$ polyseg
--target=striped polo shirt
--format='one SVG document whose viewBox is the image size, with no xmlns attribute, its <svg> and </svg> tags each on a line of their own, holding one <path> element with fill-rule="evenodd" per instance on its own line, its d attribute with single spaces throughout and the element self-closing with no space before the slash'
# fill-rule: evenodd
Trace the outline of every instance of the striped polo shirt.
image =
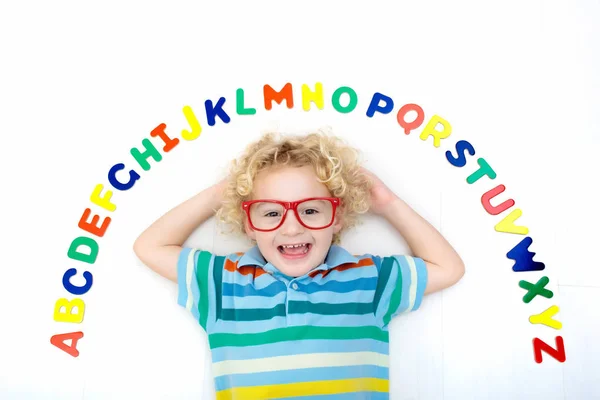
<svg viewBox="0 0 600 400">
<path fill-rule="evenodd" d="M 202 250 L 185 247 L 180 254 L 178 264 L 178 303 L 189 311 L 207 333 L 212 359 L 212 371 L 218 400 L 233 399 L 251 400 L 268 399 L 389 399 L 389 322 L 395 315 L 416 310 L 420 306 L 427 281 L 427 271 L 423 259 L 404 255 L 381 257 L 369 254 L 353 256 L 340 246 L 331 245 L 324 263 L 300 277 L 288 277 L 265 260 L 256 246 L 246 252 L 220 256 Z"/>
</svg>

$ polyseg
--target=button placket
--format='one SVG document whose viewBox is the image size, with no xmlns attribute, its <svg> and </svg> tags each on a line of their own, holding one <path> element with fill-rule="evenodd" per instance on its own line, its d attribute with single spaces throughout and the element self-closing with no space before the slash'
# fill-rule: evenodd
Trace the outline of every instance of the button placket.
<svg viewBox="0 0 600 400">
<path fill-rule="evenodd" d="M 296 325 L 296 321 L 297 315 L 289 313 L 289 301 L 298 301 L 298 290 L 299 286 L 295 280 L 291 280 L 288 285 L 288 293 L 286 305 L 286 317 L 288 326 L 292 325 Z"/>
</svg>

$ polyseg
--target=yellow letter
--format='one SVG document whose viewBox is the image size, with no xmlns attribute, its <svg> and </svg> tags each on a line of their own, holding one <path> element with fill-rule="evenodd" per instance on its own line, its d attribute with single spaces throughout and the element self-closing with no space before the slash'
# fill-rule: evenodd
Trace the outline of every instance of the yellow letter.
<svg viewBox="0 0 600 400">
<path fill-rule="evenodd" d="M 302 100 L 303 108 L 306 112 L 310 110 L 310 105 L 311 101 L 315 103 L 318 108 L 322 110 L 324 106 L 324 102 L 323 93 L 322 83 L 318 82 L 315 85 L 315 90 L 316 91 L 312 92 L 306 83 L 302 85 Z"/>
<path fill-rule="evenodd" d="M 424 141 L 430 136 L 434 136 L 434 146 L 439 148 L 440 144 L 440 139 L 444 139 L 450 136 L 452 129 L 450 125 L 447 121 L 436 115 L 434 115 L 429 121 L 426 126 L 423 130 L 419 138 Z M 443 126 L 443 130 L 439 131 L 435 129 L 439 123 Z"/>
<path fill-rule="evenodd" d="M 540 314 L 530 316 L 530 322 L 533 324 L 538 324 L 540 323 L 558 330 L 562 328 L 562 323 L 556 320 L 552 319 L 555 314 L 559 312 L 559 307 L 555 305 L 552 306 Z"/>
<path fill-rule="evenodd" d="M 191 132 L 185 129 L 182 130 L 182 138 L 189 141 L 197 139 L 200 135 L 202 131 L 201 125 L 199 123 L 191 107 L 186 105 L 183 109 L 184 116 L 185 116 L 187 121 L 191 128 Z"/>
<path fill-rule="evenodd" d="M 82 299 L 76 298 L 70 301 L 65 298 L 61 298 L 55 303 L 54 320 L 58 322 L 79 323 L 83 321 L 84 312 L 85 308 L 85 304 Z M 71 312 L 74 308 L 78 308 L 76 313 Z M 61 312 L 62 307 L 65 307 L 65 312 Z"/>
<path fill-rule="evenodd" d="M 495 231 L 501 232 L 519 234 L 525 235 L 529 232 L 527 227 L 514 225 L 514 221 L 516 220 L 522 215 L 522 211 L 519 209 L 515 209 L 494 227 Z"/>
<path fill-rule="evenodd" d="M 103 188 L 103 184 L 97 184 L 90 198 L 93 203 L 109 211 L 115 211 L 117 206 L 110 202 L 112 195 L 112 191 L 109 190 L 104 197 L 100 197 L 100 193 L 102 192 Z"/>
</svg>

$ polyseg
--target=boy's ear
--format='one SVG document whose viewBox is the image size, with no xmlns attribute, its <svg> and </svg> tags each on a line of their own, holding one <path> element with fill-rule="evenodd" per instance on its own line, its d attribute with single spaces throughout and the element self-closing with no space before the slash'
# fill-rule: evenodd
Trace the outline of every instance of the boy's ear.
<svg viewBox="0 0 600 400">
<path fill-rule="evenodd" d="M 334 221 L 333 228 L 334 233 L 337 233 L 342 229 L 343 225 L 343 216 L 342 212 L 336 212 L 336 216 Z"/>
<path fill-rule="evenodd" d="M 250 227 L 248 223 L 247 218 L 245 218 L 244 221 L 244 228 L 246 233 L 251 239 L 256 240 L 256 235 L 254 230 Z"/>
</svg>

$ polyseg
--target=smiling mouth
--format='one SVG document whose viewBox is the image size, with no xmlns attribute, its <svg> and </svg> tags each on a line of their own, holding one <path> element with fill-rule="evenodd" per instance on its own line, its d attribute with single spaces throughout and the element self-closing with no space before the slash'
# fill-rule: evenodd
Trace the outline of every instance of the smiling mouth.
<svg viewBox="0 0 600 400">
<path fill-rule="evenodd" d="M 277 246 L 278 250 L 282 255 L 290 257 L 295 257 L 302 256 L 308 253 L 312 247 L 312 244 L 308 243 L 305 244 L 305 245 L 299 248 L 288 248 L 284 249 L 283 246 Z"/>
</svg>

